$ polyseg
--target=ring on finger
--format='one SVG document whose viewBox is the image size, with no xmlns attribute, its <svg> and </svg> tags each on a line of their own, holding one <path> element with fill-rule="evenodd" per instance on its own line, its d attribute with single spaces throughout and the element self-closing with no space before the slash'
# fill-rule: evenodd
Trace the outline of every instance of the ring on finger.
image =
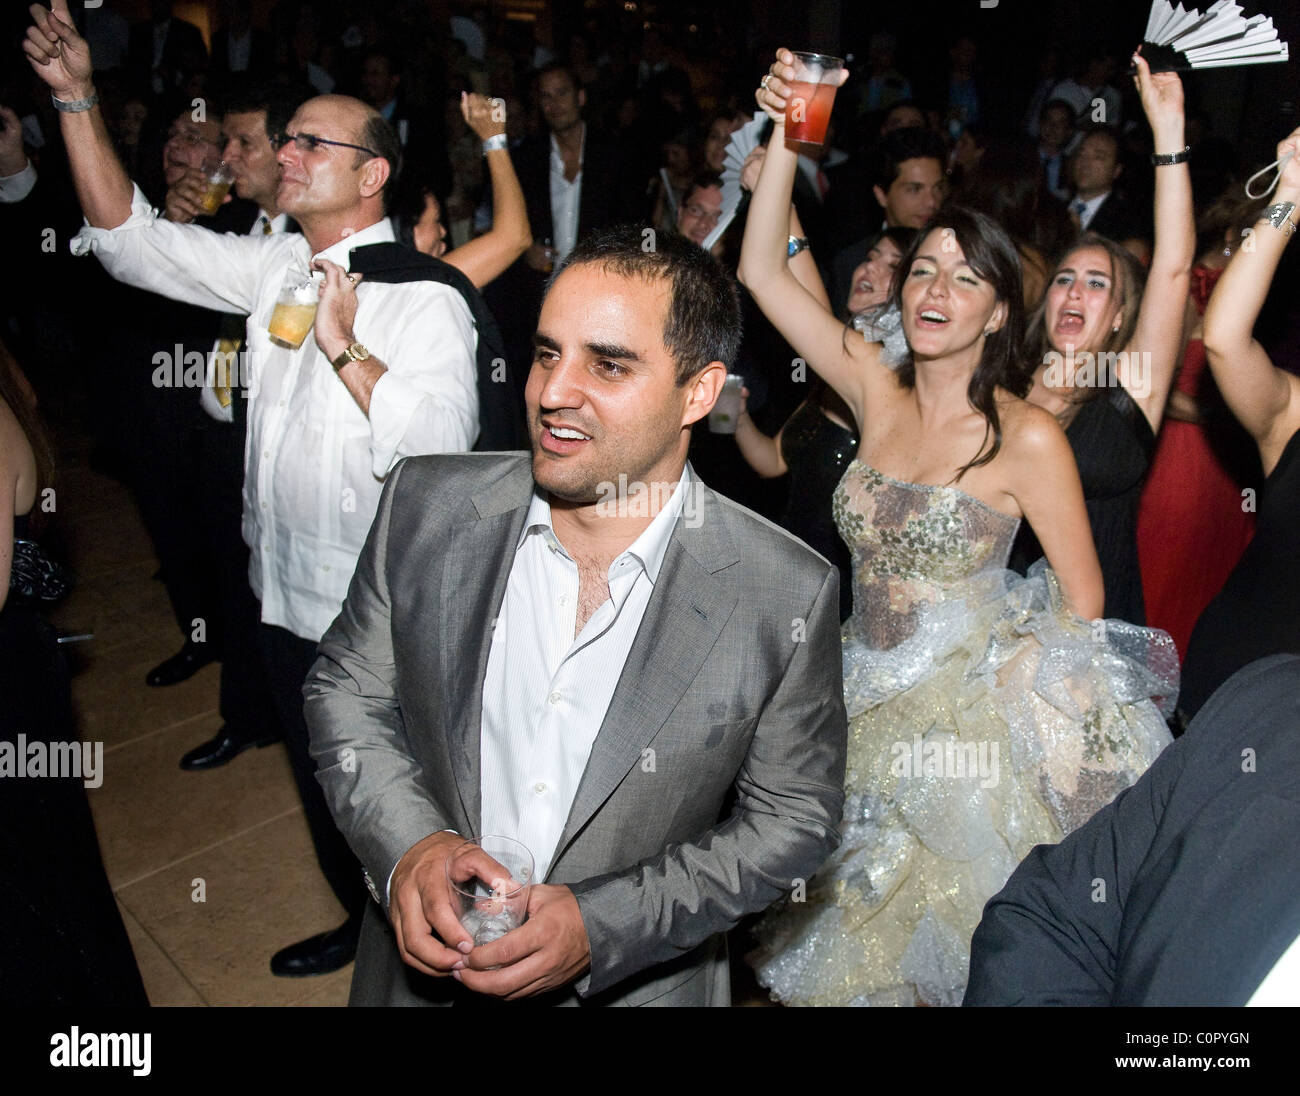
<svg viewBox="0 0 1300 1096">
<path fill-rule="evenodd" d="M 349 283 L 354 286 L 357 284 L 357 275 L 350 273 L 346 275 L 346 277 Z"/>
<path fill-rule="evenodd" d="M 760 83 L 763 89 L 767 89 L 770 81 L 772 77 L 770 72 L 769 74 L 765 74 Z"/>
</svg>

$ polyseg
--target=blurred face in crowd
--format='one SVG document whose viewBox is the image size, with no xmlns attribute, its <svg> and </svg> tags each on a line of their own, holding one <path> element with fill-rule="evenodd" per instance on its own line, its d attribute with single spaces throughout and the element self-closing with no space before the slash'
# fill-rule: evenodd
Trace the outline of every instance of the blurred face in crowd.
<svg viewBox="0 0 1300 1096">
<path fill-rule="evenodd" d="M 442 222 L 440 204 L 434 196 L 426 192 L 424 196 L 424 209 L 413 229 L 414 244 L 417 250 L 436 258 L 441 258 L 448 248 L 445 241 L 446 230 Z"/>
<path fill-rule="evenodd" d="M 309 151 L 300 151 L 294 141 L 287 141 L 275 155 L 282 172 L 277 191 L 277 203 L 281 211 L 300 219 L 304 215 L 338 213 L 360 208 L 363 199 L 377 194 L 386 178 L 386 162 L 378 158 L 367 158 L 357 167 L 358 152 L 351 148 L 323 145 Z M 294 115 L 285 131 L 290 134 L 310 134 L 319 138 L 363 145 L 363 130 L 368 114 L 360 102 L 337 96 L 321 96 L 304 103 Z M 375 175 L 383 169 L 382 177 Z"/>
<path fill-rule="evenodd" d="M 250 111 L 226 114 L 222 128 L 224 144 L 223 157 L 235 173 L 235 190 L 240 197 L 256 202 L 262 210 L 274 209 L 279 180 L 280 170 L 266 130 L 266 111 Z"/>
<path fill-rule="evenodd" d="M 905 275 L 902 292 L 903 329 L 916 360 L 936 358 L 966 350 L 977 344 L 986 329 L 996 330 L 1005 319 L 1005 305 L 998 301 L 994 288 L 971 268 L 955 238 L 946 235 L 947 230 L 936 229 L 928 233 Z"/>
<path fill-rule="evenodd" d="M 912 104 L 903 104 L 892 108 L 888 111 L 882 123 L 880 131 L 882 135 L 897 129 L 919 127 L 926 127 L 926 117 L 921 110 Z"/>
<path fill-rule="evenodd" d="M 1123 323 L 1120 295 L 1116 293 L 1113 266 L 1109 254 L 1101 247 L 1078 248 L 1066 256 L 1051 278 L 1046 295 L 1045 325 L 1048 339 L 1053 348 L 1063 353 L 1070 349 L 1085 349 L 1103 346 L 1115 327 Z"/>
<path fill-rule="evenodd" d="M 731 134 L 740 128 L 744 124 L 739 120 L 729 121 L 720 117 L 712 123 L 705 141 L 704 151 L 706 164 L 709 170 L 719 175 L 723 172 L 726 147 Z"/>
<path fill-rule="evenodd" d="M 565 72 L 546 72 L 539 78 L 537 87 L 539 103 L 546 125 L 556 134 L 568 131 L 581 122 L 581 110 L 585 103 L 585 92 L 576 89 Z"/>
<path fill-rule="evenodd" d="M 168 187 L 174 186 L 191 169 L 203 169 L 205 159 L 221 153 L 221 127 L 219 121 L 210 119 L 203 122 L 194 122 L 190 110 L 185 110 L 173 121 L 163 151 L 163 165 L 164 179 Z"/>
<path fill-rule="evenodd" d="M 929 158 L 915 158 L 901 162 L 897 176 L 887 192 L 878 186 L 873 188 L 874 195 L 885 212 L 887 224 L 891 227 L 921 228 L 936 214 L 945 196 L 947 183 L 942 164 L 937 160 Z"/>
<path fill-rule="evenodd" d="M 375 55 L 365 58 L 361 76 L 361 86 L 364 99 L 374 107 L 381 108 L 395 97 L 401 77 L 391 71 L 389 60 L 385 56 Z"/>
<path fill-rule="evenodd" d="M 717 185 L 707 187 L 696 187 L 691 190 L 678 210 L 676 224 L 678 231 L 701 247 L 709 234 L 716 226 L 722 212 L 722 191 Z"/>
<path fill-rule="evenodd" d="M 544 298 L 534 342 L 536 348 L 525 392 L 536 482 L 559 499 L 581 504 L 598 500 L 602 483 L 617 483 L 621 472 L 633 483 L 675 482 L 680 474 L 691 424 L 708 413 L 721 385 L 699 381 L 722 366 L 710 366 L 695 380 L 679 387 L 676 383 L 676 362 L 663 342 L 671 295 L 671 283 L 665 279 L 651 281 L 612 274 L 596 263 L 582 263 L 562 271 Z"/>
<path fill-rule="evenodd" d="M 984 153 L 983 149 L 969 131 L 964 130 L 955 143 L 953 150 L 953 163 L 969 170 L 974 169 L 978 164 Z"/>
<path fill-rule="evenodd" d="M 892 290 L 895 273 L 903 254 L 893 240 L 884 236 L 870 250 L 866 260 L 855 269 L 847 303 L 850 313 L 854 314 L 883 304 Z"/>
<path fill-rule="evenodd" d="M 1064 106 L 1056 106 L 1045 110 L 1039 122 L 1039 141 L 1044 150 L 1052 154 L 1059 152 L 1069 140 L 1073 127 L 1073 119 L 1068 109 Z"/>
<path fill-rule="evenodd" d="M 134 147 L 139 144 L 144 126 L 148 119 L 149 109 L 141 100 L 133 98 L 126 101 L 122 108 L 119 120 L 118 130 L 119 136 L 123 144 L 129 147 Z"/>
<path fill-rule="evenodd" d="M 1118 161 L 1118 148 L 1114 138 L 1105 134 L 1091 134 L 1083 140 L 1074 156 L 1072 170 L 1076 191 L 1081 198 L 1089 199 L 1110 190 L 1121 171 Z"/>
</svg>

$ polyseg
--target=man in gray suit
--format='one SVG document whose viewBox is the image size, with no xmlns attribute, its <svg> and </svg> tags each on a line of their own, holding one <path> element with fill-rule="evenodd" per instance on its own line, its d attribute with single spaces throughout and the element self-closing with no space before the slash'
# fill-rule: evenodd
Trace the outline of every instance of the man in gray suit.
<svg viewBox="0 0 1300 1096">
<path fill-rule="evenodd" d="M 526 396 L 533 453 L 411 457 L 393 470 L 341 613 L 324 638 L 304 691 L 319 779 L 338 824 L 365 867 L 373 896 L 357 955 L 352 1004 L 453 1004 L 501 997 L 557 1004 L 729 1004 L 725 931 L 800 886 L 838 844 L 845 748 L 836 570 L 794 538 L 703 486 L 685 462 L 691 424 L 710 412 L 741 333 L 737 291 L 719 264 L 686 240 L 629 227 L 590 237 L 571 252 L 544 299 Z M 487 833 L 521 839 L 538 860 L 527 922 L 498 940 L 475 947 L 450 906 L 445 859 L 465 839 Z"/>
</svg>

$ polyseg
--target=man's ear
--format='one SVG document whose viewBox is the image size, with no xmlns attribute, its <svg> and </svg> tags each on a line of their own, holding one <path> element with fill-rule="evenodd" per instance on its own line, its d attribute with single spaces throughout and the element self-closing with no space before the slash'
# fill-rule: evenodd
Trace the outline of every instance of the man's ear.
<svg viewBox="0 0 1300 1096">
<path fill-rule="evenodd" d="M 580 109 L 585 108 L 586 102 L 587 101 L 586 96 L 585 89 L 579 89 L 577 92 L 577 102 Z"/>
<path fill-rule="evenodd" d="M 688 382 L 688 398 L 683 412 L 682 425 L 686 427 L 703 418 L 710 412 L 722 390 L 728 371 L 726 365 L 719 361 L 713 361 L 707 365 Z"/>
<path fill-rule="evenodd" d="M 873 195 L 882 209 L 887 208 L 887 195 L 885 191 L 877 185 L 874 185 L 872 189 Z"/>
<path fill-rule="evenodd" d="M 381 192 L 391 173 L 391 169 L 388 161 L 381 157 L 375 157 L 368 160 L 361 168 L 360 191 L 362 196 L 368 198 L 376 195 Z"/>
<path fill-rule="evenodd" d="M 1117 163 L 1112 176 L 1112 182 L 1117 181 L 1123 171 L 1123 163 Z"/>
</svg>

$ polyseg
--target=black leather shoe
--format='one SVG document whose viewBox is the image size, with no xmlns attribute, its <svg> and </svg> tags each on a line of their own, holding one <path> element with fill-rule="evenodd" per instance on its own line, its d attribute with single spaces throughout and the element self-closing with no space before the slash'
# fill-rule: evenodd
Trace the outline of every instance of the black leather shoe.
<svg viewBox="0 0 1300 1096">
<path fill-rule="evenodd" d="M 231 731 L 229 727 L 223 725 L 216 735 L 211 739 L 185 754 L 180 761 L 180 766 L 183 770 L 194 771 L 214 768 L 226 764 L 245 750 L 254 747 L 266 747 L 281 740 L 275 735 L 258 738 L 251 738 Z"/>
<path fill-rule="evenodd" d="M 337 929 L 317 935 L 282 949 L 273 956 L 270 963 L 272 974 L 285 977 L 302 977 L 326 974 L 341 969 L 355 958 L 361 923 L 360 917 L 347 921 Z"/>
<path fill-rule="evenodd" d="M 147 675 L 145 681 L 147 686 L 156 687 L 173 685 L 184 681 L 191 677 L 202 667 L 215 660 L 215 655 L 210 644 L 198 644 L 187 641 L 179 652 L 152 669 Z"/>
</svg>

